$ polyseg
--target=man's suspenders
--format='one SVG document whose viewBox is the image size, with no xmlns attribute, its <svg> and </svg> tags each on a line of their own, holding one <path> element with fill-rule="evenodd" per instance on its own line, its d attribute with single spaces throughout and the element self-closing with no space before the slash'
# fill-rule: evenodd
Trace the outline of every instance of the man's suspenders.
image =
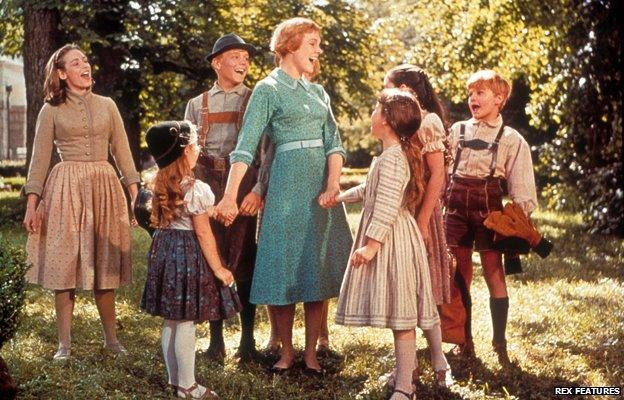
<svg viewBox="0 0 624 400">
<path fill-rule="evenodd" d="M 210 128 L 210 124 L 219 123 L 232 123 L 236 124 L 237 131 L 241 129 L 243 115 L 251 95 L 251 91 L 248 92 L 243 99 L 239 111 L 235 111 L 212 113 L 209 112 L 208 99 L 208 90 L 202 94 L 202 104 L 200 114 L 201 123 L 198 141 L 202 148 L 205 147 L 205 142 Z"/>
</svg>

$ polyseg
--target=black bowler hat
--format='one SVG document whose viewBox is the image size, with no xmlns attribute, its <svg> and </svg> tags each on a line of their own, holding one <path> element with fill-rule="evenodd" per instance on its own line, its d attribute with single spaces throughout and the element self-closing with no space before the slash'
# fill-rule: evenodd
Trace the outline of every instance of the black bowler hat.
<svg viewBox="0 0 624 400">
<path fill-rule="evenodd" d="M 239 49 L 246 50 L 251 57 L 258 53 L 258 49 L 254 46 L 245 42 L 242 38 L 234 34 L 230 33 L 222 36 L 215 42 L 212 51 L 212 53 L 205 57 L 209 63 L 214 57 L 228 50 L 235 49 Z"/>
<path fill-rule="evenodd" d="M 159 168 L 163 168 L 171 164 L 181 156 L 184 151 L 184 147 L 188 145 L 191 135 L 191 124 L 187 121 L 165 121 L 152 126 L 146 131 L 146 140 L 149 152 L 154 157 L 155 161 Z"/>
</svg>

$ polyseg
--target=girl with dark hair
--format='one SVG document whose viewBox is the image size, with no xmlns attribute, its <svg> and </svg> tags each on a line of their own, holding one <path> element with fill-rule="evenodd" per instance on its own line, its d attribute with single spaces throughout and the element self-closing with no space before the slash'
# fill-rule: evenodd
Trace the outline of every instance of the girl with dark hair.
<svg viewBox="0 0 624 400">
<path fill-rule="evenodd" d="M 416 398 L 412 385 L 412 375 L 416 357 L 415 328 L 430 329 L 440 321 L 432 294 L 426 249 L 418 226 L 413 215 L 422 204 L 424 193 L 423 166 L 420 152 L 411 139 L 421 124 L 421 112 L 415 97 L 411 93 L 397 89 L 384 89 L 371 116 L 371 133 L 383 143 L 383 152 L 371 165 L 365 182 L 340 194 L 336 200 L 344 202 L 363 201 L 362 217 L 353 249 L 343 282 L 337 308 L 336 322 L 344 325 L 389 328 L 393 330 L 396 361 L 395 383 L 391 400 Z"/>
<path fill-rule="evenodd" d="M 447 247 L 442 212 L 441 196 L 446 184 L 446 169 L 451 159 L 448 148 L 447 131 L 445 124 L 445 111 L 424 70 L 412 65 L 406 64 L 395 67 L 388 72 L 384 81 L 386 88 L 395 87 L 408 90 L 415 94 L 422 111 L 422 123 L 416 134 L 412 136 L 412 141 L 422 154 L 424 160 L 425 180 L 426 184 L 421 205 L 414 216 L 424 240 L 427 250 L 433 296 L 437 305 L 449 303 L 451 298 L 450 292 L 452 273 L 452 261 Z M 433 367 L 436 372 L 436 383 L 441 386 L 449 386 L 453 382 L 450 371 L 450 367 L 442 350 L 442 340 L 440 323 L 424 331 L 430 349 Z"/>
<path fill-rule="evenodd" d="M 109 148 L 134 203 L 138 189 L 139 175 L 135 169 L 122 119 L 113 100 L 92 93 L 91 65 L 85 55 L 77 46 L 69 44 L 57 50 L 47 62 L 44 90 L 45 103 L 38 115 L 32 157 L 24 192 L 27 197 L 27 208 L 23 223 L 29 234 L 27 244 L 28 260 L 33 264 L 26 277 L 29 281 L 55 291 L 55 305 L 58 328 L 59 348 L 53 359 L 67 359 L 71 353 L 71 323 L 76 289 L 93 290 L 104 331 L 104 346 L 115 354 L 128 353 L 117 339 L 114 289 L 132 280 L 130 224 L 125 196 L 114 168 L 108 161 Z M 55 144 L 62 161 L 48 173 L 52 152 Z"/>
</svg>

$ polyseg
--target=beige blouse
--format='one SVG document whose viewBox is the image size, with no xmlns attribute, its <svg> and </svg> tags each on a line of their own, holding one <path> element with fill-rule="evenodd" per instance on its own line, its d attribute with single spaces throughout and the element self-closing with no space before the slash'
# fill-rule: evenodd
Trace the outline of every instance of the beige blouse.
<svg viewBox="0 0 624 400">
<path fill-rule="evenodd" d="M 53 145 L 57 147 L 61 160 L 66 161 L 106 161 L 110 150 L 117 166 L 121 172 L 122 180 L 126 186 L 137 182 L 141 179 L 135 168 L 121 116 L 114 101 L 110 98 L 97 95 L 89 92 L 83 97 L 68 91 L 66 102 L 57 106 L 45 103 L 38 116 L 31 163 L 29 168 L 28 177 L 24 190 L 25 194 L 34 193 L 41 196 L 50 163 Z"/>
<path fill-rule="evenodd" d="M 418 138 L 422 145 L 422 153 L 424 154 L 437 151 L 444 152 L 445 150 L 444 140 L 446 136 L 444 126 L 442 121 L 436 113 L 431 113 L 424 110 L 422 112 L 422 120 L 421 125 L 417 133 Z"/>
<path fill-rule="evenodd" d="M 529 145 L 519 132 L 510 127 L 506 126 L 500 139 L 494 176 L 506 179 L 510 198 L 521 206 L 527 215 L 537 207 L 537 198 L 532 159 Z M 494 141 L 503 122 L 501 115 L 492 123 L 480 122 L 473 118 L 469 120 L 456 123 L 452 126 L 449 137 L 453 156 L 455 156 L 459 140 L 460 130 L 460 125 L 465 123 L 465 140 L 481 139 L 489 143 Z M 463 148 L 456 172 L 458 176 L 469 178 L 486 178 L 490 173 L 490 166 L 492 159 L 492 153 L 487 150 L 474 150 L 467 148 Z M 453 165 L 449 165 L 449 174 L 453 169 Z"/>
</svg>

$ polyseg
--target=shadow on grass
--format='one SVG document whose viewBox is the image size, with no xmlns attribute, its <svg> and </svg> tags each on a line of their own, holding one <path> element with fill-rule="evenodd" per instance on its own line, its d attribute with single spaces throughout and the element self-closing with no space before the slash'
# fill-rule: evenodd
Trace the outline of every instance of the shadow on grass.
<svg viewBox="0 0 624 400">
<path fill-rule="evenodd" d="M 559 376 L 549 376 L 541 374 L 535 374 L 524 370 L 515 363 L 495 371 L 490 369 L 478 358 L 467 360 L 449 358 L 454 377 L 461 383 L 466 382 L 470 385 L 480 385 L 484 391 L 489 394 L 498 393 L 502 397 L 509 395 L 516 396 L 520 399 L 544 399 L 553 397 L 553 390 L 555 386 L 564 387 L 575 387 L 582 386 L 582 383 L 568 380 Z"/>
<path fill-rule="evenodd" d="M 613 236 L 591 235 L 581 225 L 565 220 L 560 221 L 550 220 L 542 226 L 545 236 L 551 240 L 554 246 L 551 254 L 546 259 L 541 259 L 533 253 L 522 257 L 525 272 L 514 276 L 515 279 L 521 282 L 528 282 L 554 279 L 558 280 L 594 282 L 606 278 L 612 279 L 620 283 L 624 282 L 624 258 L 622 240 Z M 556 238 L 549 237 L 548 232 L 554 225 L 563 232 Z"/>
</svg>

